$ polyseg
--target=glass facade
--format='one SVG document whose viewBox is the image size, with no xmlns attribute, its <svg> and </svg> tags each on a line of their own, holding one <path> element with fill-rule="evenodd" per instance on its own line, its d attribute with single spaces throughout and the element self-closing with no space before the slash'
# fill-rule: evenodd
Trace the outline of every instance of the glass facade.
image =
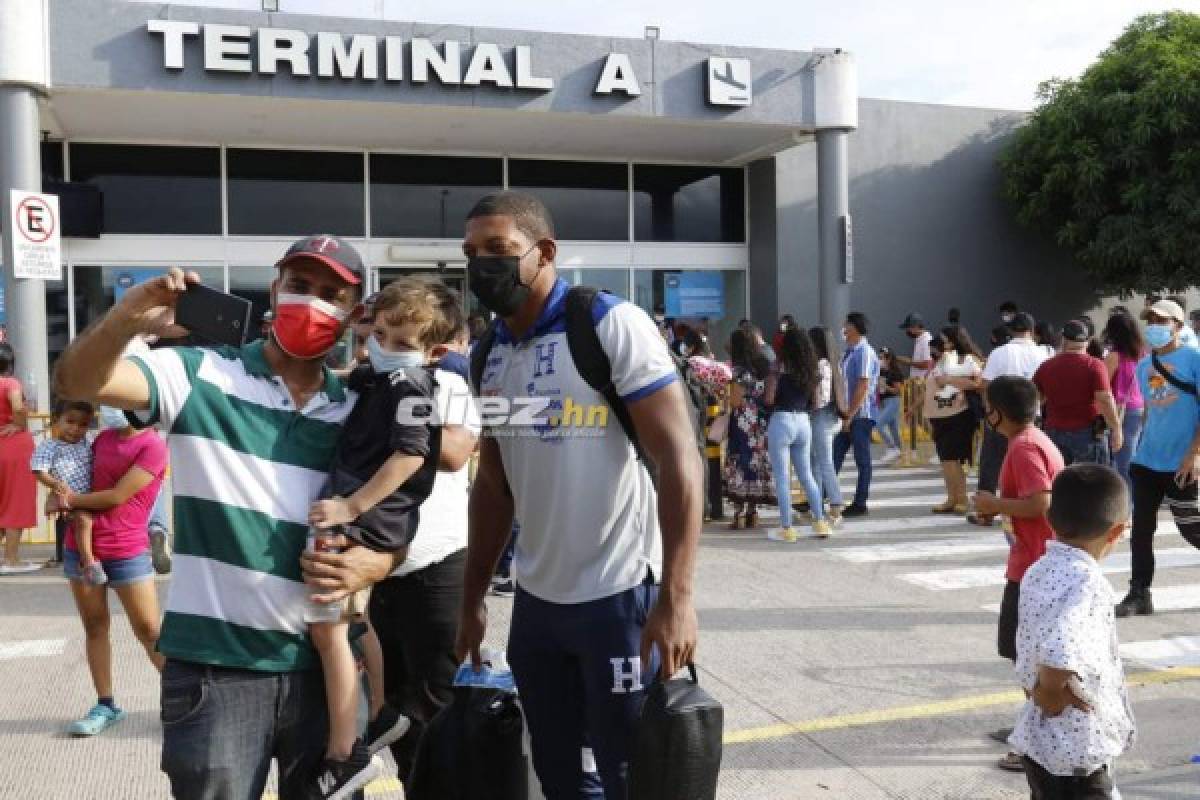
<svg viewBox="0 0 1200 800">
<path fill-rule="evenodd" d="M 75 315 L 75 331 L 81 331 L 98 319 L 129 289 L 137 284 L 165 273 L 169 267 L 125 266 L 98 266 L 77 264 L 73 268 Z M 224 284 L 224 269 L 220 266 L 207 267 L 186 267 L 190 271 L 195 271 L 205 285 L 220 289 Z"/>
<path fill-rule="evenodd" d="M 107 233 L 220 235 L 221 228 L 220 150 L 215 148 L 70 143 L 70 173 L 72 182 L 84 182 L 97 186 L 103 195 L 102 229 Z"/>
<path fill-rule="evenodd" d="M 380 239 L 438 239 L 451 244 L 461 238 L 464 216 L 480 196 L 507 186 L 536 194 L 551 208 L 560 241 L 595 242 L 581 251 L 588 267 L 559 266 L 569 283 L 592 285 L 631 300 L 650 312 L 664 311 L 679 275 L 720 275 L 721 285 L 709 291 L 722 303 L 721 312 L 697 315 L 696 323 L 707 327 L 720 356 L 729 331 L 746 312 L 746 277 L 742 269 L 679 270 L 654 265 L 654 249 L 640 251 L 637 264 L 628 264 L 629 252 L 602 248 L 639 242 L 741 245 L 745 239 L 744 169 L 736 168 L 405 154 L 228 148 L 224 152 L 226 194 L 222 221 L 221 148 L 46 141 L 40 145 L 44 180 L 93 184 L 104 194 L 104 233 L 154 235 L 250 236 L 289 239 L 317 231 L 375 240 L 372 282 L 382 285 L 401 273 L 437 271 L 445 252 L 425 258 L 418 249 L 395 243 L 409 261 L 393 256 L 391 242 L 381 264 Z M 77 250 L 68 232 L 63 247 L 74 289 L 69 294 L 66 281 L 46 284 L 50 353 L 55 358 L 72 336 L 100 317 L 128 287 L 162 271 L 171 262 L 208 264 L 198 269 L 205 283 L 251 300 L 256 322 L 268 308 L 275 271 L 268 252 L 258 255 L 253 242 L 235 245 L 255 254 L 249 265 L 222 265 L 212 246 L 186 242 L 113 243 L 111 260 L 104 240 Z M 436 273 L 465 295 L 470 312 L 482 311 L 468 289 L 462 264 L 452 258 L 449 268 Z M 698 251 L 695 263 L 710 264 L 709 251 Z"/>
<path fill-rule="evenodd" d="M 560 268 L 559 274 L 573 285 L 586 285 L 602 289 L 625 299 L 630 299 L 630 271 L 626 269 L 612 269 L 596 268 L 580 269 Z"/>
<path fill-rule="evenodd" d="M 343 236 L 360 237 L 365 235 L 364 159 L 361 153 L 243 149 L 230 148 L 227 152 L 229 234 L 299 236 L 314 233 L 328 233 Z"/>
<path fill-rule="evenodd" d="M 371 233 L 375 237 L 456 238 L 461 236 L 466 214 L 483 195 L 500 190 L 503 184 L 503 160 L 493 158 L 462 158 L 433 156 L 370 154 Z"/>
<path fill-rule="evenodd" d="M 277 275 L 277 269 L 273 266 L 230 266 L 229 271 L 229 286 L 228 291 L 232 294 L 251 301 L 253 307 L 252 316 L 251 338 L 261 338 L 264 334 L 261 323 L 264 313 L 271 308 L 270 288 Z"/>
<path fill-rule="evenodd" d="M 62 181 L 64 176 L 64 142 L 43 141 L 40 145 L 41 170 L 43 183 L 47 181 Z"/>
<path fill-rule="evenodd" d="M 526 190 L 538 197 L 552 214 L 558 240 L 625 241 L 629 240 L 628 165 L 620 163 L 579 162 L 513 159 L 509 161 L 509 184 L 511 188 Z"/>
<path fill-rule="evenodd" d="M 740 243 L 745 241 L 745 195 L 744 170 L 737 168 L 649 165 L 634 165 L 634 199 L 635 239 L 639 241 L 670 242 L 707 242 Z"/>
<path fill-rule="evenodd" d="M 746 274 L 743 270 L 655 270 L 634 270 L 634 302 L 649 313 L 660 315 L 683 322 L 706 333 L 715 356 L 723 360 L 729 359 L 729 338 L 742 318 L 747 317 Z"/>
</svg>

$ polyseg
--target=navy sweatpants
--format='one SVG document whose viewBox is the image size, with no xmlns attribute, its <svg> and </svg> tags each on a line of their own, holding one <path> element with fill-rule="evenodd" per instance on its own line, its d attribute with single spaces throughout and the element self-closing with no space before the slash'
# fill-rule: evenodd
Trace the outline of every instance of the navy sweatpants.
<svg viewBox="0 0 1200 800">
<path fill-rule="evenodd" d="M 657 598 L 658 587 L 648 582 L 622 593 L 579 605 L 549 603 L 517 588 L 511 625 L 508 654 L 531 735 L 534 767 L 547 800 L 626 800 L 626 780 L 632 735 L 640 710 L 645 689 L 657 671 L 657 654 L 650 665 L 641 665 L 639 653 L 642 629 Z M 583 772 L 582 748 L 592 748 L 604 790 Z"/>
</svg>

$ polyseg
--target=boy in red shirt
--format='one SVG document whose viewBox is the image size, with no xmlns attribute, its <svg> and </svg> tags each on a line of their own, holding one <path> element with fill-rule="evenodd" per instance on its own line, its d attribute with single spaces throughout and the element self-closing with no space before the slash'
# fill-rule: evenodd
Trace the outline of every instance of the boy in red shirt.
<svg viewBox="0 0 1200 800">
<path fill-rule="evenodd" d="M 1032 381 L 1017 376 L 1003 376 L 989 383 L 987 422 L 1008 439 L 1008 448 L 1000 474 L 1000 497 L 987 492 L 979 492 L 975 497 L 975 507 L 981 515 L 1004 515 L 1006 533 L 1011 545 L 998 627 L 998 651 L 1001 656 L 1015 662 L 1020 583 L 1025 573 L 1046 552 L 1046 543 L 1055 537 L 1047 517 L 1054 479 L 1064 468 L 1063 457 L 1057 446 L 1033 424 L 1038 412 L 1039 396 L 1037 388 Z M 1010 752 L 998 765 L 1005 769 L 1023 771 L 1020 755 Z M 993 738 L 1007 740 L 1007 732 L 998 732 Z"/>
</svg>

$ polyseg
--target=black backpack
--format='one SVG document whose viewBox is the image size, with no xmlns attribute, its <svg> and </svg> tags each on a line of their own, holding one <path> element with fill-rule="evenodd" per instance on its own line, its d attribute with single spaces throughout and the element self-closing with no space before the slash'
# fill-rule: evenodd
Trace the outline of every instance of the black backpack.
<svg viewBox="0 0 1200 800">
<path fill-rule="evenodd" d="M 636 451 L 638 457 L 655 477 L 655 472 L 645 456 L 627 408 L 613 384 L 611 363 L 596 333 L 592 312 L 595 301 L 605 291 L 587 286 L 575 286 L 568 290 L 565 302 L 565 330 L 569 351 L 577 370 L 586 383 L 604 397 Z M 689 405 L 688 409 L 697 447 L 703 458 L 705 446 L 704 423 L 706 408 L 706 391 L 694 374 L 688 361 L 673 352 L 671 354 Z M 494 343 L 496 322 L 493 322 L 477 342 L 471 353 L 470 377 L 473 390 L 478 395 L 487 360 Z"/>
</svg>

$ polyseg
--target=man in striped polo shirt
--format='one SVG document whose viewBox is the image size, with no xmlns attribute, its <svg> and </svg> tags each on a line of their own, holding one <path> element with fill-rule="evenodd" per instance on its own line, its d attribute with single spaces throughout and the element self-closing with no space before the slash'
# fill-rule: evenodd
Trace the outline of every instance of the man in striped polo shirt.
<svg viewBox="0 0 1200 800">
<path fill-rule="evenodd" d="M 297 241 L 278 264 L 279 274 L 271 289 L 274 320 L 270 337 L 238 348 L 165 348 L 122 361 L 122 349 L 137 333 L 177 336 L 186 332 L 172 322 L 176 300 L 199 277 L 176 270 L 136 287 L 62 355 L 56 373 L 57 389 L 63 397 L 86 398 L 141 414 L 149 424 L 160 423 L 168 437 L 174 468 L 175 561 L 158 648 L 167 658 L 162 680 L 163 765 L 176 798 L 260 798 L 272 759 L 277 759 L 281 800 L 301 797 L 324 752 L 328 725 L 319 661 L 309 640 L 302 610 L 312 592 L 331 602 L 387 576 L 396 558 L 356 546 L 340 554 L 303 555 L 309 509 L 325 482 L 338 436 L 357 399 L 323 364 L 323 358 L 361 311 L 362 262 L 350 244 L 331 236 L 313 236 Z"/>
</svg>

